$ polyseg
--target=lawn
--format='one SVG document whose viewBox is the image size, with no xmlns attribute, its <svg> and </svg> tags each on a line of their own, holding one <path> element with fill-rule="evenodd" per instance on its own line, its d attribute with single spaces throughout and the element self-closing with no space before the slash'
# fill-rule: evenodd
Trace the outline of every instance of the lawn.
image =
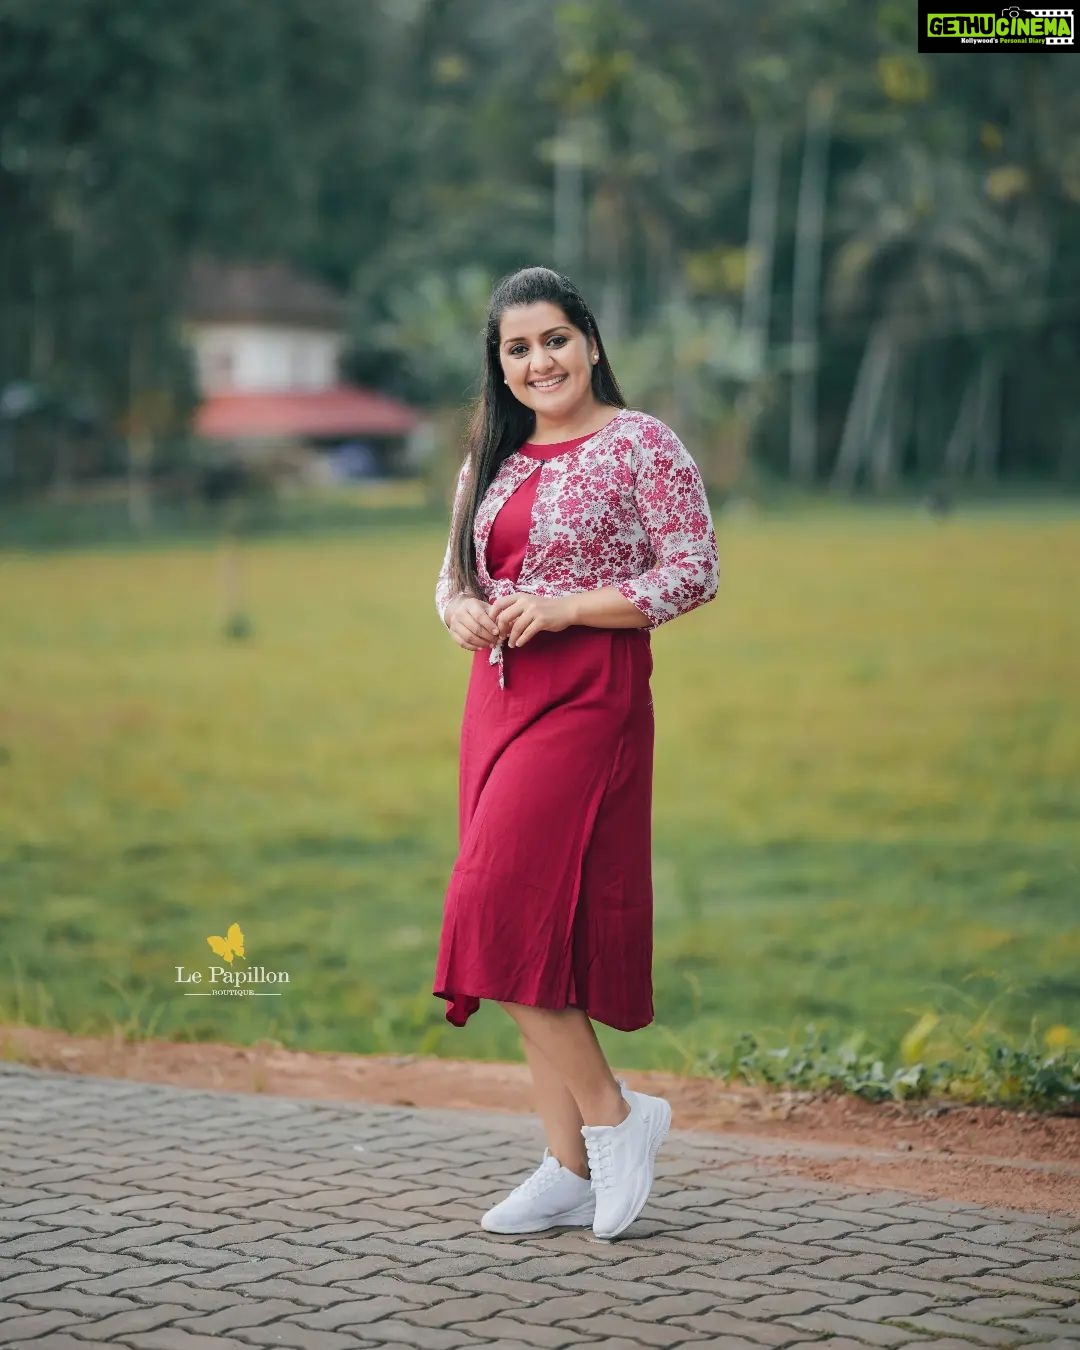
<svg viewBox="0 0 1080 1350">
<path fill-rule="evenodd" d="M 241 551 L 253 634 L 244 642 L 222 636 L 220 557 L 206 542 L 145 549 L 0 554 L 0 1018 L 93 1033 L 116 1027 L 179 1039 L 278 1040 L 290 1047 L 519 1059 L 516 1030 L 501 1009 L 486 1003 L 465 1030 L 450 1027 L 430 989 L 444 892 L 456 845 L 457 738 L 469 659 L 440 628 L 431 597 L 445 530 L 419 522 L 370 525 L 332 537 L 247 541 Z M 795 517 L 718 517 L 722 578 L 717 601 L 654 634 L 656 749 L 654 836 L 656 1024 L 634 1035 L 599 1029 L 623 1066 L 682 1068 L 749 1031 L 770 1044 L 801 1038 L 805 1025 L 863 1031 L 891 1046 L 928 1009 L 966 1026 L 982 1014 L 1009 1037 L 1080 1021 L 1080 515 L 1067 507 L 972 508 L 942 522 L 909 508 L 823 509 Z M 205 939 L 237 921 L 246 933 L 248 964 L 290 972 L 282 997 L 185 997 L 175 967 L 206 969 L 212 958 Z"/>
</svg>

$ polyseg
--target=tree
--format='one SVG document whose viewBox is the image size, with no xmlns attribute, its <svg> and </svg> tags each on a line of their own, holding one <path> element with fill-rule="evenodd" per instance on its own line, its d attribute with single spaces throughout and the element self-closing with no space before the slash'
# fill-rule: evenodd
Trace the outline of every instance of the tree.
<svg viewBox="0 0 1080 1350">
<path fill-rule="evenodd" d="M 957 438 L 970 436 L 977 427 L 985 441 L 998 435 L 991 418 L 1002 368 L 1001 353 L 1017 308 L 1039 306 L 1048 275 L 1049 251 L 1033 220 L 1023 214 L 1010 221 L 986 195 L 975 172 L 959 161 L 929 155 L 923 148 L 902 143 L 888 158 L 865 163 L 841 185 L 835 220 L 843 238 L 831 261 L 826 300 L 834 323 L 869 330 L 831 479 L 834 489 L 851 490 L 862 465 L 868 464 L 872 486 L 881 491 L 893 484 L 899 472 L 900 439 L 898 413 L 913 350 L 920 344 L 962 334 L 968 339 L 979 403 L 975 413 L 960 399 L 962 420 L 953 431 L 952 464 L 966 462 L 966 450 Z M 994 457 L 984 454 L 984 468 Z"/>
</svg>

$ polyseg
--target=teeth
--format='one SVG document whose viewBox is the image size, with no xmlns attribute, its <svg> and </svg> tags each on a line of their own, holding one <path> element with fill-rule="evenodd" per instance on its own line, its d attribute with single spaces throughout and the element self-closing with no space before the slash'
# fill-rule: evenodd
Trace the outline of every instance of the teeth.
<svg viewBox="0 0 1080 1350">
<path fill-rule="evenodd" d="M 561 376 L 554 379 L 545 381 L 533 381 L 533 387 L 544 389 L 554 387 L 565 379 L 565 376 Z"/>
</svg>

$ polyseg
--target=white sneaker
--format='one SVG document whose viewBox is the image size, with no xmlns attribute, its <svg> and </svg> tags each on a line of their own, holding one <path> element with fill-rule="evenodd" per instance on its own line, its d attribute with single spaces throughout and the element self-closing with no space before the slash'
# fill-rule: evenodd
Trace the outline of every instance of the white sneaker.
<svg viewBox="0 0 1080 1350">
<path fill-rule="evenodd" d="M 632 1224 L 645 1206 L 652 1187 L 656 1154 L 670 1127 L 671 1107 L 666 1099 L 629 1090 L 620 1078 L 623 1095 L 630 1108 L 630 1114 L 616 1126 L 582 1126 L 596 1203 L 593 1231 L 597 1237 L 612 1238 Z"/>
<path fill-rule="evenodd" d="M 596 1203 L 590 1180 L 580 1176 L 565 1167 L 545 1148 L 543 1161 L 538 1169 L 503 1200 L 483 1215 L 480 1225 L 487 1231 L 502 1233 L 540 1232 L 555 1226 L 590 1226 L 593 1221 Z"/>
</svg>

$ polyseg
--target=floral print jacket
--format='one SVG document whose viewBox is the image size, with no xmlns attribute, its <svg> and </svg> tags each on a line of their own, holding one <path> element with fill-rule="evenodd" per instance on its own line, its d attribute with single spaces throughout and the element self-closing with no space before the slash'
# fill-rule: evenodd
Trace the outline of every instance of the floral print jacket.
<svg viewBox="0 0 1080 1350">
<path fill-rule="evenodd" d="M 713 599 L 719 587 L 718 550 L 713 522 L 700 471 L 677 435 L 659 419 L 637 410 L 621 409 L 606 426 L 578 446 L 544 461 L 514 451 L 500 466 L 478 508 L 473 529 L 478 575 L 489 604 L 499 595 L 520 592 L 552 597 L 613 586 L 649 618 L 648 631 Z M 517 581 L 489 576 L 486 557 L 487 542 L 495 517 L 515 489 L 533 472 L 540 473 L 526 550 Z M 435 589 L 435 605 L 442 621 L 451 600 L 449 539 Z M 455 518 L 468 484 L 470 464 L 467 456 L 458 475 L 453 510 Z M 505 687 L 503 641 L 492 646 L 489 662 L 499 666 L 499 687 Z"/>
</svg>

